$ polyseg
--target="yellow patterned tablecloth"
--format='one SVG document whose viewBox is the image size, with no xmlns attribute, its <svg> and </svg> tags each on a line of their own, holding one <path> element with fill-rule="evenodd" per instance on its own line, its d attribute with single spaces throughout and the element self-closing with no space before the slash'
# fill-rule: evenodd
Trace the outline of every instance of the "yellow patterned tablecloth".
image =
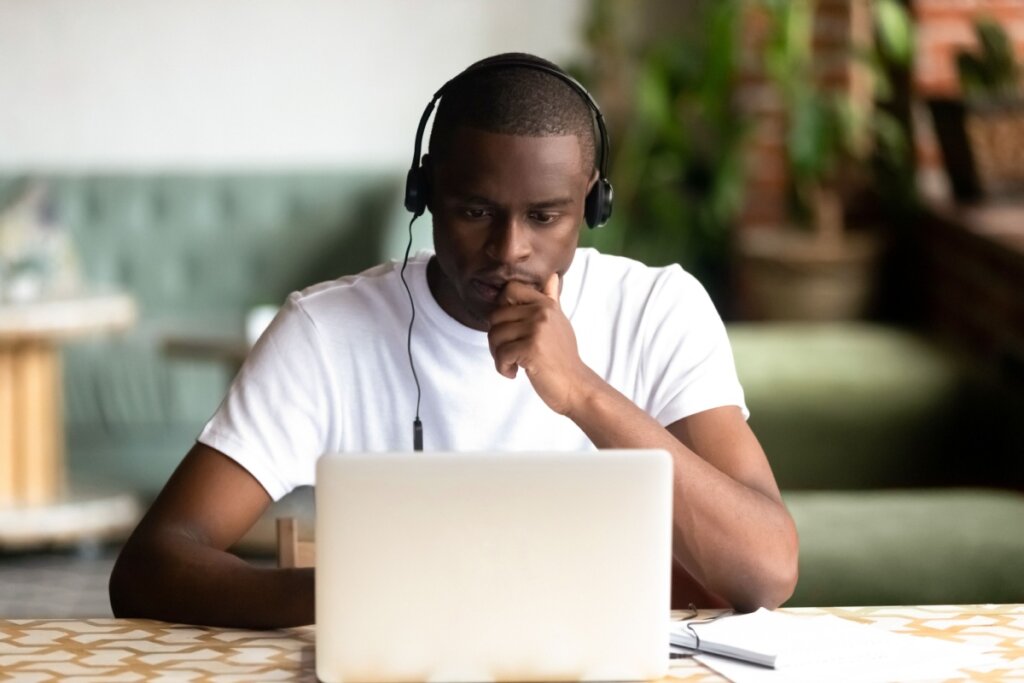
<svg viewBox="0 0 1024 683">
<path fill-rule="evenodd" d="M 275 681 L 315 681 L 313 627 L 267 631 L 258 631 L 197 627 L 142 620 L 98 619 L 73 620 L 21 619 L 0 621 L 0 681 L 38 682 L 63 681 L 115 683 L 121 681 L 191 681 L 197 683 Z M 790 613 L 808 615 L 828 613 L 863 623 L 876 624 L 893 631 L 958 642 L 970 642 L 998 655 L 1000 664 L 986 671 L 964 671 L 963 681 L 1024 681 L 1024 605 L 980 605 L 974 606 L 861 607 L 785 609 Z M 689 681 L 719 681 L 723 679 L 690 659 L 673 661 L 671 679 Z"/>
</svg>

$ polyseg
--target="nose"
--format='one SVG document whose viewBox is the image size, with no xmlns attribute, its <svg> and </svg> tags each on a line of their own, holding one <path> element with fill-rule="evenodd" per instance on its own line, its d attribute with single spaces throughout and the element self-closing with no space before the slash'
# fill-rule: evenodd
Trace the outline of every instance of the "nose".
<svg viewBox="0 0 1024 683">
<path fill-rule="evenodd" d="M 532 250 L 530 239 L 529 229 L 513 216 L 506 216 L 492 222 L 491 228 L 486 246 L 486 252 L 488 256 L 498 262 L 505 264 L 510 264 L 522 262 L 530 256 Z"/>
</svg>

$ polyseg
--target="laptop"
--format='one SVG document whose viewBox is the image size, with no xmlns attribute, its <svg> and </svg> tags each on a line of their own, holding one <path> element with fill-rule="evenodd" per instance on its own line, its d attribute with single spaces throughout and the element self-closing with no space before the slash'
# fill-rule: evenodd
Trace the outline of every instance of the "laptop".
<svg viewBox="0 0 1024 683">
<path fill-rule="evenodd" d="M 661 450 L 610 450 L 593 452 L 489 453 L 416 452 L 324 455 L 317 463 L 316 495 L 316 673 L 322 681 L 344 683 L 608 680 L 650 680 L 666 675 L 669 658 L 672 486 L 672 460 Z"/>
</svg>

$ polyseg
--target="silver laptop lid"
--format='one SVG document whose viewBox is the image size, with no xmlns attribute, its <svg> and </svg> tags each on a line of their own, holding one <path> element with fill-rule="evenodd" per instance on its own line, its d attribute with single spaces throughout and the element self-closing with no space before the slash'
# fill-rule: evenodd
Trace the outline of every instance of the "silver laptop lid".
<svg viewBox="0 0 1024 683">
<path fill-rule="evenodd" d="M 461 681 L 636 680 L 662 677 L 667 671 L 671 557 L 672 463 L 665 451 L 633 450 L 580 453 L 388 453 L 327 455 L 318 462 L 316 500 L 316 566 L 317 674 L 323 681 Z"/>
</svg>

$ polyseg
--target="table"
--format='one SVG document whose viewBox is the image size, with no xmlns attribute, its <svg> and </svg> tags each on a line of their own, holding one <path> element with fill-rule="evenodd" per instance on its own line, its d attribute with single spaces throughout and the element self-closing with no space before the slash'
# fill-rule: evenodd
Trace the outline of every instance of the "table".
<svg viewBox="0 0 1024 683">
<path fill-rule="evenodd" d="M 961 226 L 967 232 L 988 240 L 1018 255 L 1024 255 L 1024 203 L 1018 201 L 988 202 L 980 204 L 966 205 L 935 203 L 929 205 L 930 209 L 947 220 Z"/>
<path fill-rule="evenodd" d="M 251 347 L 247 341 L 239 336 L 210 334 L 171 333 L 164 336 L 161 344 L 163 353 L 170 357 L 209 361 L 221 363 L 226 367 L 232 377 L 238 372 L 245 360 Z"/>
<path fill-rule="evenodd" d="M 1018 391 L 1024 384 L 1024 290 L 1024 200 L 1014 202 L 986 203 L 970 206 L 932 203 L 913 236 L 923 248 L 923 272 L 908 277 L 900 285 L 912 293 L 919 288 L 923 306 L 914 305 L 914 314 L 924 307 L 931 327 L 956 341 L 1007 383 L 1012 391 Z"/>
<path fill-rule="evenodd" d="M 18 680 L 43 682 L 65 680 L 78 675 L 89 681 L 185 680 L 198 682 L 275 680 L 315 682 L 314 627 L 261 631 L 200 627 L 127 619 L 96 619 L 74 620 L 29 619 L 0 621 L 0 670 Z M 973 642 L 998 655 L 1003 663 L 989 671 L 965 671 L 963 680 L 986 681 L 1024 680 L 1024 605 L 941 606 L 820 608 L 791 608 L 782 611 L 807 615 L 828 613 L 859 622 L 877 624 L 894 631 L 961 642 Z M 668 680 L 699 682 L 725 680 L 691 659 L 674 660 Z M 711 609 L 700 616 L 718 613 Z"/>
<path fill-rule="evenodd" d="M 133 324 L 136 315 L 134 301 L 124 294 L 95 294 L 18 303 L 0 303 L 0 504 L 43 504 L 53 502 L 62 493 L 64 473 L 63 463 L 64 437 L 60 367 L 59 342 L 73 337 L 123 329 Z"/>
<path fill-rule="evenodd" d="M 64 455 L 65 441 L 59 343 L 77 337 L 122 330 L 135 323 L 136 305 L 129 295 L 118 293 L 93 293 L 70 297 L 51 298 L 28 302 L 0 304 L 0 547 L 25 547 L 46 543 L 88 541 L 131 528 L 139 517 L 139 504 L 133 495 L 71 486 L 65 480 Z"/>
<path fill-rule="evenodd" d="M 205 332 L 201 333 L 176 331 L 164 335 L 162 341 L 163 352 L 168 356 L 196 360 L 203 360 L 221 363 L 227 368 L 232 377 L 237 374 L 255 342 L 277 314 L 279 306 L 273 305 L 262 305 L 252 309 L 246 314 L 244 335 L 232 330 L 225 332 L 220 325 L 213 325 L 213 329 L 222 328 L 219 332 Z"/>
</svg>

